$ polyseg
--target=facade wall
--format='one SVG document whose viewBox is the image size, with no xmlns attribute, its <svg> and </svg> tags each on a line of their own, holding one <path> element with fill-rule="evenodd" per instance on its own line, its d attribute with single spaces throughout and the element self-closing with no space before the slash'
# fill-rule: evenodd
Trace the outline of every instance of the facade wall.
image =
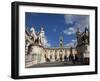
<svg viewBox="0 0 100 81">
<path fill-rule="evenodd" d="M 69 56 L 71 53 L 71 52 L 70 48 L 52 48 L 54 49 L 50 48 L 44 48 L 36 46 L 34 46 L 33 45 L 32 50 L 30 53 L 25 55 L 26 60 L 25 61 L 26 67 L 28 67 L 32 65 L 41 63 L 50 62 L 58 62 L 65 61 L 64 57 L 67 56 L 65 57 L 69 58 Z M 76 49 L 73 48 L 72 50 L 73 54 L 72 52 L 73 55 L 77 54 L 77 53 Z"/>
</svg>

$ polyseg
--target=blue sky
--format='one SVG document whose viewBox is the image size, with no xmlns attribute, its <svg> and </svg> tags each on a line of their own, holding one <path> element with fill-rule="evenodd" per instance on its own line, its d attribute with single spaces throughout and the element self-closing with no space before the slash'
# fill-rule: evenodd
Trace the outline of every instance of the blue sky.
<svg viewBox="0 0 100 81">
<path fill-rule="evenodd" d="M 82 32 L 83 30 L 84 32 L 84 27 L 88 25 L 89 27 L 89 16 L 87 15 L 80 15 L 64 14 L 58 14 L 42 13 L 38 13 L 26 12 L 25 15 L 25 25 L 29 30 L 32 26 L 36 29 L 34 30 L 39 32 L 41 27 L 43 26 L 45 31 L 45 34 L 48 46 L 53 47 L 58 47 L 59 45 L 59 41 L 60 33 L 62 33 L 63 37 L 64 46 L 67 47 L 73 46 L 72 47 L 76 44 L 76 30 L 78 26 Z"/>
</svg>

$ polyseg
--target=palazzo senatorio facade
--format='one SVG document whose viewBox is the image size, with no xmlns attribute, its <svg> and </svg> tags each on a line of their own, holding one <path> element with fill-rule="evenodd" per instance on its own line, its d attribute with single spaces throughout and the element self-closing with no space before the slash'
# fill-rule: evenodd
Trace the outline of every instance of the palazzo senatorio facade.
<svg viewBox="0 0 100 81">
<path fill-rule="evenodd" d="M 76 47 L 64 47 L 63 40 L 63 38 L 62 33 L 59 37 L 59 41 L 58 39 L 59 42 L 58 47 L 47 47 L 44 45 L 44 41 L 43 41 L 45 36 L 45 32 L 42 26 L 40 32 L 37 32 L 36 34 L 34 27 L 32 27 L 31 31 L 30 31 L 26 29 L 25 32 L 25 66 L 26 68 L 32 66 L 36 64 L 46 63 L 57 62 L 67 62 L 67 63 L 72 61 L 73 64 L 74 62 L 75 61 L 78 65 L 78 63 L 81 64 L 89 64 L 89 53 L 90 55 L 89 50 L 89 31 L 87 27 L 85 27 L 84 32 L 80 32 L 79 28 L 77 28 L 76 37 L 77 35 L 77 43 Z"/>
</svg>

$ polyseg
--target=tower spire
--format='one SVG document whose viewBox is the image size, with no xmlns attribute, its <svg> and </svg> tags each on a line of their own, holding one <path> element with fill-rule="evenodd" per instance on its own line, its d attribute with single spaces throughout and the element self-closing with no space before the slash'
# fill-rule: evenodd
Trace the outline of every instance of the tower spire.
<svg viewBox="0 0 100 81">
<path fill-rule="evenodd" d="M 60 47 L 63 47 L 63 37 L 61 32 L 60 34 L 60 38 L 59 39 L 60 43 Z"/>
</svg>

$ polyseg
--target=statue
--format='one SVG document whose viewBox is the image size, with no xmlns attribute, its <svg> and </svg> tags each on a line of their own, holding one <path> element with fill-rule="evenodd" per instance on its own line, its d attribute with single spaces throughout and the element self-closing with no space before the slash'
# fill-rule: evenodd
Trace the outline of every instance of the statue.
<svg viewBox="0 0 100 81">
<path fill-rule="evenodd" d="M 39 34 L 39 43 L 41 46 L 45 46 L 45 33 L 43 27 L 41 27 L 41 30 Z"/>
<path fill-rule="evenodd" d="M 85 34 L 87 37 L 89 33 L 89 29 L 87 25 L 85 28 Z"/>
<path fill-rule="evenodd" d="M 39 32 L 36 32 L 36 34 L 37 38 L 35 39 L 34 44 L 40 45 L 39 36 Z"/>
<path fill-rule="evenodd" d="M 45 34 L 44 29 L 45 28 L 41 27 L 41 31 L 39 32 L 35 32 L 35 30 L 33 26 L 30 30 L 31 31 L 31 35 L 33 42 L 33 44 L 36 44 L 44 47 L 45 45 Z"/>
<path fill-rule="evenodd" d="M 31 31 L 31 35 L 33 39 L 33 42 L 36 42 L 34 41 L 38 38 L 37 37 L 34 27 L 33 27 L 29 30 Z"/>
</svg>

